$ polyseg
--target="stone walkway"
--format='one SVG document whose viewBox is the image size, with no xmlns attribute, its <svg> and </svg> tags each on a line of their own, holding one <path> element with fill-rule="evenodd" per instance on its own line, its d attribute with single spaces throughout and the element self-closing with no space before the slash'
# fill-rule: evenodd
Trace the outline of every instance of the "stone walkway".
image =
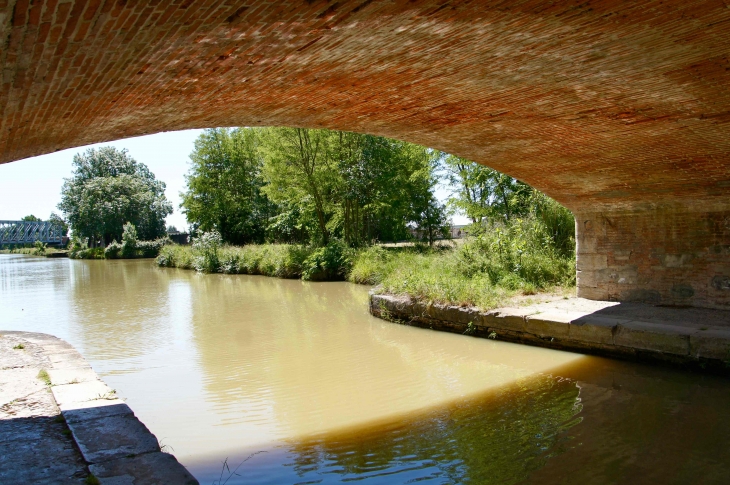
<svg viewBox="0 0 730 485">
<path fill-rule="evenodd" d="M 54 399 L 49 386 L 38 377 L 40 371 L 51 367 L 49 359 L 39 346 L 14 336 L 2 336 L 0 343 L 0 483 L 44 483 L 49 484 L 84 483 L 88 472 L 88 467 L 76 445 Z"/>
<path fill-rule="evenodd" d="M 103 383 L 79 353 L 67 343 L 51 335 L 22 332 L 0 332 L 0 484 L 71 484 L 84 483 L 121 484 L 177 484 L 192 485 L 198 483 L 172 455 L 161 452 L 157 439 L 136 417 L 130 408 Z M 89 479 L 90 474 L 98 480 Z"/>
<path fill-rule="evenodd" d="M 424 304 L 401 297 L 370 293 L 370 311 L 375 316 L 417 326 L 551 348 L 646 361 L 664 362 L 698 370 L 730 374 L 730 311 L 695 308 L 658 307 L 646 304 L 596 301 L 579 298 L 553 299 L 513 308 L 503 308 L 482 312 L 474 308 Z"/>
</svg>

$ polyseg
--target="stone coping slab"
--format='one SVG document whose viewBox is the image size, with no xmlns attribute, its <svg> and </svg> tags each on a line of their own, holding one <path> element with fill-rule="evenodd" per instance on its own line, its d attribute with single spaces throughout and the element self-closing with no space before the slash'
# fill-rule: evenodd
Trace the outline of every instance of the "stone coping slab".
<svg viewBox="0 0 730 485">
<path fill-rule="evenodd" d="M 100 379 L 81 355 L 68 343 L 51 335 L 27 332 L 0 331 L 0 336 L 10 336 L 28 341 L 38 346 L 43 354 L 44 366 L 50 380 L 52 394 L 90 471 L 104 484 L 178 484 L 191 485 L 199 483 L 171 454 L 161 452 L 157 439 L 135 415 L 131 409 Z"/>
<path fill-rule="evenodd" d="M 571 351 L 645 361 L 663 362 L 697 370 L 730 375 L 730 311 L 686 308 L 654 307 L 646 304 L 597 301 L 575 298 L 548 301 L 514 308 L 500 308 L 488 311 L 480 311 L 474 308 L 416 302 L 407 297 L 379 294 L 375 290 L 370 293 L 369 312 L 375 316 L 400 323 L 475 336 Z"/>
<path fill-rule="evenodd" d="M 137 456 L 129 456 L 89 466 L 91 471 L 104 485 L 123 485 L 134 484 L 134 476 L 146 476 L 145 484 L 152 485 L 180 484 L 195 485 L 199 482 L 186 470 L 182 467 L 175 467 L 176 461 L 172 455 L 160 452 L 156 452 Z"/>
</svg>

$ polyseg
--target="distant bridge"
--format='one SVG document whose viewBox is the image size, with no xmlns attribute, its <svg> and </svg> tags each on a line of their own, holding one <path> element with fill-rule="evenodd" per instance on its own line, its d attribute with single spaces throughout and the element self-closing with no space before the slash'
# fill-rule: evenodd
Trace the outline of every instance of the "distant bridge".
<svg viewBox="0 0 730 485">
<path fill-rule="evenodd" d="M 64 235 L 62 227 L 49 221 L 4 221 L 0 220 L 0 245 L 19 244 L 31 244 L 36 241 L 40 241 L 47 244 L 62 244 Z"/>
</svg>

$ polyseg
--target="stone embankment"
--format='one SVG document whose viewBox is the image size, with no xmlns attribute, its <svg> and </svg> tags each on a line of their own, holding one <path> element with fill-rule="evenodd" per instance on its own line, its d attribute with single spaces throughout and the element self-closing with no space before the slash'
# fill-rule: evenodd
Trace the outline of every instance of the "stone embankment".
<svg viewBox="0 0 730 485">
<path fill-rule="evenodd" d="M 693 308 L 658 307 L 639 303 L 620 303 L 572 298 L 542 302 L 521 307 L 480 311 L 474 308 L 428 304 L 401 297 L 370 292 L 370 311 L 373 315 L 392 321 L 420 327 L 570 351 L 644 361 L 663 362 L 704 371 L 730 374 L 730 311 Z"/>
<path fill-rule="evenodd" d="M 0 483 L 65 484 L 69 483 L 156 484 L 198 484 L 197 480 L 170 454 L 162 452 L 157 439 L 134 414 L 130 408 L 101 380 L 78 352 L 65 341 L 46 334 L 0 331 Z"/>
</svg>

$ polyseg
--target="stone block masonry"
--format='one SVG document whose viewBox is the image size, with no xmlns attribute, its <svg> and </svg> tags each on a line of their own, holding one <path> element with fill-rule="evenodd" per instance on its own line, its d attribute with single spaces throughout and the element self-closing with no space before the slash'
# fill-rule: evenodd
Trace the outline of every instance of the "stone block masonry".
<svg viewBox="0 0 730 485">
<path fill-rule="evenodd" d="M 730 375 L 730 311 L 722 310 L 659 307 L 638 303 L 601 302 L 578 298 L 550 301 L 517 308 L 502 308 L 481 312 L 474 308 L 439 305 L 426 305 L 406 298 L 371 292 L 369 308 L 373 315 L 398 323 L 498 340 L 633 360 L 663 363 L 700 371 Z"/>
<path fill-rule="evenodd" d="M 104 384 L 79 353 L 66 342 L 50 335 L 26 332 L 0 331 L 0 451 L 0 483 L 29 483 L 48 484 L 85 483 L 90 472 L 104 484 L 197 485 L 198 481 L 171 455 L 161 452 L 157 439 L 136 417 L 131 409 Z"/>
<path fill-rule="evenodd" d="M 577 296 L 594 300 L 639 301 L 655 305 L 684 306 L 730 309 L 730 211 L 708 211 L 702 207 L 676 209 L 659 208 L 649 211 L 620 211 L 576 214 L 577 254 Z"/>
<path fill-rule="evenodd" d="M 227 2 L 216 0 L 125 1 L 115 0 L 75 0 L 53 1 L 0 0 L 0 164 L 82 145 L 171 130 L 225 126 L 289 126 L 338 129 L 397 138 L 456 154 L 514 176 L 555 198 L 579 216 L 579 293 L 587 298 L 724 308 L 729 302 L 727 219 L 730 207 L 730 5 L 719 0 L 569 1 L 520 0 L 495 2 L 459 0 L 299 0 Z"/>
</svg>

